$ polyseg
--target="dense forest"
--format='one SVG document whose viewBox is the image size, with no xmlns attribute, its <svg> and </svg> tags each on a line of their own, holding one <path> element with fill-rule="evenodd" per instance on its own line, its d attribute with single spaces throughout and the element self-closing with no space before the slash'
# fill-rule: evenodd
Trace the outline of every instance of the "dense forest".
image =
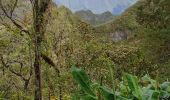
<svg viewBox="0 0 170 100">
<path fill-rule="evenodd" d="M 59 6 L 51 0 L 0 0 L 0 81 L 0 100 L 170 100 L 170 43 L 170 0 L 139 0 L 133 5 L 127 9 L 120 15 L 112 17 L 111 13 L 105 13 L 102 18 L 101 16 L 92 14 L 92 19 L 88 20 L 93 22 L 87 22 L 69 9 L 63 6 Z"/>
</svg>

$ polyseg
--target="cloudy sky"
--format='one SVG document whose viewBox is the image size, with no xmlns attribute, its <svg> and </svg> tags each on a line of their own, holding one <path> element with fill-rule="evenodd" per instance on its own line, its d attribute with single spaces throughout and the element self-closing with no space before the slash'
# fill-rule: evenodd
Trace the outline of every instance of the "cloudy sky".
<svg viewBox="0 0 170 100">
<path fill-rule="evenodd" d="M 55 1 L 58 5 L 62 5 L 66 6 L 66 7 L 71 9 L 73 12 L 81 10 L 90 10 L 95 13 L 102 13 L 106 11 L 109 11 L 113 13 L 114 14 L 115 12 L 115 14 L 123 11 L 130 6 L 136 2 L 138 0 L 55 0 Z"/>
</svg>

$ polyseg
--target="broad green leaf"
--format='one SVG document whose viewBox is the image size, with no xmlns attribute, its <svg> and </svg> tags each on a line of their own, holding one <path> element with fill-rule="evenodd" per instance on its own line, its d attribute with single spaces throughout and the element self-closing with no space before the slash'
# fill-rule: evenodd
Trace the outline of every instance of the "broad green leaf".
<svg viewBox="0 0 170 100">
<path fill-rule="evenodd" d="M 96 100 L 98 99 L 94 96 L 90 95 L 86 94 L 88 95 L 81 96 L 81 99 L 84 100 Z"/>
<path fill-rule="evenodd" d="M 114 94 L 112 91 L 104 87 L 100 87 L 100 91 L 103 96 L 104 100 L 131 100 L 129 99 L 128 99 L 119 95 Z M 117 99 L 114 99 L 114 95 L 116 98 Z"/>
<path fill-rule="evenodd" d="M 160 96 L 161 98 L 165 98 L 170 97 L 170 93 L 169 93 L 166 91 L 161 90 L 160 92 Z"/>
<path fill-rule="evenodd" d="M 161 84 L 160 87 L 161 89 L 165 91 L 170 92 L 170 82 L 165 82 Z"/>
<path fill-rule="evenodd" d="M 124 82 L 120 82 L 119 85 L 120 90 L 120 94 L 124 96 L 128 94 L 128 87 L 127 86 L 122 83 Z"/>
<path fill-rule="evenodd" d="M 91 95 L 94 96 L 95 96 L 95 95 L 91 89 L 90 86 L 90 81 L 86 73 L 81 69 L 75 68 L 77 67 L 72 67 L 71 70 L 73 77 L 80 86 L 86 93 Z"/>
<path fill-rule="evenodd" d="M 144 92 L 142 95 L 142 100 L 159 100 L 159 95 L 160 95 L 159 91 L 155 90 L 149 90 L 149 89 L 145 91 Z"/>
<path fill-rule="evenodd" d="M 104 87 L 100 87 L 100 91 L 104 99 L 105 100 L 114 100 L 115 93 L 114 95 L 113 92 L 110 90 Z"/>
<path fill-rule="evenodd" d="M 141 94 L 141 90 L 138 84 L 138 82 L 137 77 L 129 74 L 125 74 L 125 79 L 127 80 L 128 84 L 129 87 L 132 92 L 133 95 L 139 100 L 143 99 L 142 98 Z"/>
<path fill-rule="evenodd" d="M 153 86 L 155 88 L 157 88 L 157 84 L 155 80 L 151 79 L 149 75 L 144 75 L 146 76 L 142 77 L 142 81 L 147 82 Z"/>
<path fill-rule="evenodd" d="M 116 96 L 117 100 L 131 100 L 133 99 L 128 99 L 124 97 L 120 96 Z"/>
</svg>

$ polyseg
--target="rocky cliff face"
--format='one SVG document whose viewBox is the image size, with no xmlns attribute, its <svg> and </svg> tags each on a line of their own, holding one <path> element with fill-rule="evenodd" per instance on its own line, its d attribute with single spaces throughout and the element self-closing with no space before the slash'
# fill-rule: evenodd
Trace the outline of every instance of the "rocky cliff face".
<svg viewBox="0 0 170 100">
<path fill-rule="evenodd" d="M 110 33 L 111 37 L 113 42 L 118 42 L 123 40 L 127 40 L 128 38 L 128 32 L 124 31 L 117 31 L 114 33 Z"/>
</svg>

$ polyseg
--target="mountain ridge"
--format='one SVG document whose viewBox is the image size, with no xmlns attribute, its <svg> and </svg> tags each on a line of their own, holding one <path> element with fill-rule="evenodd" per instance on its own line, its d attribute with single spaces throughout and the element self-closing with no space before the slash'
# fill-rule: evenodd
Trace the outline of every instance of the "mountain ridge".
<svg viewBox="0 0 170 100">
<path fill-rule="evenodd" d="M 95 14 L 90 10 L 83 10 L 75 12 L 75 16 L 76 15 L 83 21 L 95 26 L 96 25 L 102 24 L 107 22 L 113 19 L 114 19 L 114 17 L 111 12 L 107 11 L 100 14 Z"/>
<path fill-rule="evenodd" d="M 58 5 L 63 5 L 72 10 L 72 12 L 76 12 L 82 10 L 90 10 L 95 14 L 99 14 L 103 13 L 107 11 L 109 11 L 113 13 L 114 14 L 119 14 L 121 13 L 130 6 L 134 4 L 137 0 L 77 0 L 73 1 L 69 0 L 55 0 L 55 3 Z M 119 11 L 120 12 L 112 12 L 114 11 L 115 11 L 115 10 L 114 9 L 119 9 L 117 10 L 116 11 Z M 122 7 L 119 6 L 122 5 Z"/>
</svg>

